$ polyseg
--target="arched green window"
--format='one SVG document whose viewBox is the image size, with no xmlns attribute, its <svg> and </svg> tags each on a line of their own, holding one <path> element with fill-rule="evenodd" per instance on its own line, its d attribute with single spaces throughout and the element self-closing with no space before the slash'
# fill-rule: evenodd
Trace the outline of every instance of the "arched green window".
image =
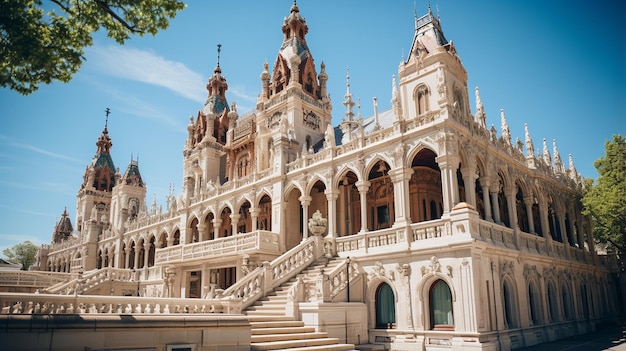
<svg viewBox="0 0 626 351">
<path fill-rule="evenodd" d="M 395 299 L 394 294 L 391 287 L 387 283 L 383 283 L 377 288 L 376 295 L 376 329 L 388 329 L 395 328 Z"/>
<path fill-rule="evenodd" d="M 432 285 L 430 292 L 430 313 L 431 329 L 448 330 L 454 330 L 454 323 L 452 305 L 452 295 L 448 285 L 444 280 L 439 280 Z"/>
</svg>

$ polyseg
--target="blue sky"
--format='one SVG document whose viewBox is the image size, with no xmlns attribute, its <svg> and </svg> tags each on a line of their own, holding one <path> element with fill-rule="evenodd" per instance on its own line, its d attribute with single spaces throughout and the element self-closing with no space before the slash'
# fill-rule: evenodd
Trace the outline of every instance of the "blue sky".
<svg viewBox="0 0 626 351">
<path fill-rule="evenodd" d="M 259 76 L 266 60 L 272 67 L 282 40 L 281 26 L 293 1 L 195 1 L 175 18 L 168 29 L 154 36 L 136 37 L 121 47 L 102 33 L 95 34 L 94 45 L 86 50 L 87 61 L 69 84 L 53 83 L 26 97 L 4 88 L 0 94 L 0 250 L 28 239 L 37 244 L 50 243 L 54 226 L 66 206 L 75 226 L 76 196 L 85 170 L 96 150 L 95 143 L 105 124 L 104 109 L 112 110 L 108 125 L 114 163 L 123 172 L 132 158 L 139 158 L 140 171 L 147 186 L 149 204 L 156 194 L 157 202 L 163 205 L 171 184 L 179 194 L 182 180 L 182 151 L 190 115 L 196 116 L 207 95 L 205 84 L 216 66 L 216 44 L 222 43 L 221 67 L 229 85 L 228 102 L 236 101 L 240 115 L 253 108 L 261 86 Z M 571 152 L 577 169 L 584 177 L 598 177 L 592 162 L 604 154 L 604 142 L 616 133 L 626 134 L 625 92 L 626 86 L 626 12 L 621 1 L 432 1 L 433 12 L 439 10 L 445 37 L 453 41 L 469 75 L 469 97 L 474 107 L 474 87 L 479 86 L 489 125 L 500 126 L 500 109 L 504 108 L 513 138 L 524 139 L 524 126 L 527 122 L 536 150 L 542 150 L 542 139 L 547 138 L 551 152 L 554 138 L 565 163 Z M 372 97 L 377 97 L 380 111 L 390 108 L 392 76 L 409 50 L 413 36 L 413 0 L 346 1 L 301 0 L 297 3 L 310 28 L 306 38 L 318 68 L 322 60 L 326 64 L 333 107 L 333 125 L 343 118 L 346 68 L 350 69 L 351 91 L 355 99 L 360 97 L 362 116 L 372 116 Z M 418 17 L 427 11 L 427 1 L 416 2 Z"/>
</svg>

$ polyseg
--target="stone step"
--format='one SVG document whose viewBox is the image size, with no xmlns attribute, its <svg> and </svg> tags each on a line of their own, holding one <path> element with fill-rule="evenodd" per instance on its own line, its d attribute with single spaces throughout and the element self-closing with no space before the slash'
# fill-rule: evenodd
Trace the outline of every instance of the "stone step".
<svg viewBox="0 0 626 351">
<path fill-rule="evenodd" d="M 323 332 L 306 332 L 302 333 L 298 333 L 268 334 L 253 334 L 251 338 L 251 343 L 256 343 L 276 341 L 303 340 L 308 339 L 320 339 L 328 337 L 327 333 Z"/>
<path fill-rule="evenodd" d="M 250 323 L 251 322 L 259 322 L 278 321 L 296 321 L 293 317 L 284 316 L 268 315 L 256 315 L 252 316 L 246 316 Z"/>
<path fill-rule="evenodd" d="M 315 327 L 310 327 L 305 326 L 301 327 L 288 327 L 280 328 L 282 327 L 274 328 L 255 328 L 251 329 L 252 336 L 253 335 L 276 334 L 300 333 L 306 333 L 315 332 Z"/>
<path fill-rule="evenodd" d="M 317 338 L 313 339 L 288 340 L 278 341 L 273 341 L 265 342 L 251 343 L 250 350 L 275 350 L 286 349 L 299 348 L 311 346 L 320 346 L 337 345 L 339 340 L 338 338 Z"/>
<path fill-rule="evenodd" d="M 303 327 L 305 323 L 301 321 L 289 320 L 274 320 L 272 321 L 266 321 L 250 322 L 253 329 L 260 328 L 276 328 L 297 327 Z"/>
<path fill-rule="evenodd" d="M 269 316 L 284 317 L 285 315 L 285 311 L 275 310 L 263 310 L 259 311 L 247 311 L 247 316 L 264 316 L 262 315 Z"/>
<path fill-rule="evenodd" d="M 290 351 L 359 351 L 355 349 L 355 345 L 351 344 L 331 344 L 333 345 L 312 346 L 304 347 L 300 347 L 285 349 L 283 351 L 289 350 Z"/>
</svg>

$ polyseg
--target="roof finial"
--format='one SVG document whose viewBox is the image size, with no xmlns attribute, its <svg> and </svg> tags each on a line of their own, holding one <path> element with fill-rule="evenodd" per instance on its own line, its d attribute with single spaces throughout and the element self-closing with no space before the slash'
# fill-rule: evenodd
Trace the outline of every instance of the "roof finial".
<svg viewBox="0 0 626 351">
<path fill-rule="evenodd" d="M 220 67 L 220 60 L 221 46 L 223 45 L 218 43 L 217 46 L 217 54 L 218 52 L 217 59 L 217 67 Z"/>
<path fill-rule="evenodd" d="M 108 118 L 111 112 L 109 108 L 107 107 L 105 110 L 105 118 L 106 116 L 105 123 L 105 130 L 107 129 L 108 125 Z"/>
<path fill-rule="evenodd" d="M 416 5 L 416 1 L 414 0 L 414 14 L 415 30 L 419 29 L 418 28 L 417 23 L 418 21 Z"/>
</svg>

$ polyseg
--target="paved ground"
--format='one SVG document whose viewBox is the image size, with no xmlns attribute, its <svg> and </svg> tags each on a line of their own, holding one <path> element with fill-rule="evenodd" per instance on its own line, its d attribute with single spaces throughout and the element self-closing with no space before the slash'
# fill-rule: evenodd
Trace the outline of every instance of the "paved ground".
<svg viewBox="0 0 626 351">
<path fill-rule="evenodd" d="M 616 323 L 606 324 L 599 326 L 596 332 L 573 337 L 557 341 L 519 349 L 515 351 L 601 351 L 605 350 L 616 351 L 626 351 L 626 322 L 620 324 Z"/>
</svg>

